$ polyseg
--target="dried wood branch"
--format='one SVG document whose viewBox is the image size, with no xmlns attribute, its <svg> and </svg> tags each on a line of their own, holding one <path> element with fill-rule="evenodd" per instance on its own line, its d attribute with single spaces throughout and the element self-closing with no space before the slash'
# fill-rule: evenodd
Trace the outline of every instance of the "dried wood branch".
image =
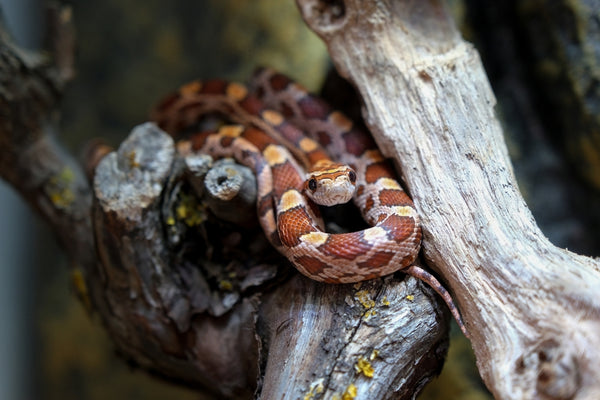
<svg viewBox="0 0 600 400">
<path fill-rule="evenodd" d="M 392 0 L 365 3 L 357 0 L 335 1 L 297 0 L 305 21 L 326 43 L 338 71 L 355 85 L 363 98 L 365 119 L 382 148 L 401 165 L 403 177 L 421 215 L 424 235 L 423 250 L 428 265 L 442 276 L 452 289 L 470 333 L 480 372 L 488 387 L 498 399 L 592 399 L 600 396 L 600 382 L 598 378 L 600 338 L 595 334 L 600 328 L 600 262 L 554 247 L 539 230 L 518 190 L 502 134 L 502 129 L 494 114 L 495 100 L 477 53 L 473 47 L 462 39 L 442 1 L 419 2 Z"/>
<path fill-rule="evenodd" d="M 55 140 L 59 102 L 64 86 L 72 68 L 61 50 L 57 56 L 60 66 L 56 66 L 53 59 L 36 53 L 24 51 L 12 42 L 7 32 L 0 25 L 0 176 L 12 185 L 23 197 L 49 224 L 55 232 L 59 241 L 81 266 L 86 267 L 93 258 L 93 245 L 89 215 L 92 198 L 88 182 L 74 158 L 67 154 Z M 55 33 L 65 41 L 69 41 L 70 12 L 54 10 L 53 16 L 58 19 L 53 23 Z M 54 47 L 65 48 L 53 40 Z"/>
</svg>

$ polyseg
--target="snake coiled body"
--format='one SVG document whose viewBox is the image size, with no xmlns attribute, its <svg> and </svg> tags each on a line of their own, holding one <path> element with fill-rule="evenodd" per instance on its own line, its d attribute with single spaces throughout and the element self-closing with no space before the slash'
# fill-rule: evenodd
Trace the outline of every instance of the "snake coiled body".
<svg viewBox="0 0 600 400">
<path fill-rule="evenodd" d="M 293 86 L 289 80 L 279 89 L 279 95 L 288 94 L 291 100 L 285 103 L 273 95 L 271 102 L 277 107 L 266 107 L 265 100 L 269 97 L 263 82 L 253 94 L 240 84 L 214 80 L 203 83 L 195 82 L 185 86 L 158 106 L 153 119 L 167 132 L 174 134 L 196 123 L 204 115 L 211 112 L 223 113 L 235 123 L 256 128 L 253 132 L 231 128 L 223 129 L 205 146 L 196 139 L 194 149 L 218 156 L 234 156 L 237 147 L 243 147 L 250 154 L 249 145 L 253 144 L 271 169 L 272 183 L 259 179 L 259 219 L 268 238 L 305 275 L 316 280 L 331 283 L 345 283 L 361 281 L 387 275 L 412 264 L 418 253 L 421 235 L 417 214 L 412 202 L 395 179 L 393 172 L 368 135 L 354 129 L 351 121 L 338 112 L 328 110 L 324 105 L 298 86 Z M 354 171 L 356 189 L 353 199 L 370 228 L 356 232 L 333 234 L 325 232 L 317 207 L 305 195 L 305 177 L 299 172 L 304 168 L 318 174 L 319 181 L 327 178 L 346 165 Z M 282 86 L 283 76 L 272 74 L 269 90 Z M 298 164 L 279 142 L 284 143 L 300 159 Z M 250 166 L 258 176 L 265 171 L 257 170 L 256 164 Z M 319 142 L 306 136 L 304 130 L 312 134 Z M 267 134 L 258 136 L 257 129 Z M 293 100 L 294 107 L 287 106 Z"/>
<path fill-rule="evenodd" d="M 257 176 L 258 190 L 257 210 L 261 225 L 269 241 L 294 264 L 301 273 L 314 280 L 330 283 L 350 283 L 381 277 L 402 269 L 429 284 L 443 297 L 466 334 L 458 313 L 448 293 L 432 274 L 412 265 L 419 253 L 421 234 L 418 216 L 412 201 L 399 184 L 391 167 L 379 151 L 370 135 L 356 127 L 352 121 L 283 75 L 264 69 L 257 72 L 250 90 L 244 85 L 218 80 L 188 83 L 162 101 L 154 110 L 151 117 L 162 129 L 175 136 L 194 127 L 207 114 L 218 113 L 237 126 L 224 126 L 216 132 L 196 133 L 180 143 L 179 151 L 201 151 L 216 157 L 232 157 L 251 168 Z M 316 201 L 321 181 L 325 186 L 336 180 L 353 187 L 353 200 L 370 227 L 361 231 L 336 234 L 326 233 Z M 309 179 L 304 175 L 309 170 Z"/>
</svg>

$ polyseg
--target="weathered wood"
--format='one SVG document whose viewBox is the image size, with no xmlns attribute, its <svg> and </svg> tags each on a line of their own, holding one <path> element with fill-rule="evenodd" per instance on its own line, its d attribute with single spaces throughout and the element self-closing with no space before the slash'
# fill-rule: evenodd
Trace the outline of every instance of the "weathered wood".
<svg viewBox="0 0 600 400">
<path fill-rule="evenodd" d="M 412 399 L 438 374 L 447 351 L 448 337 L 437 329 L 441 326 L 447 329 L 448 313 L 444 308 L 433 307 L 431 302 L 437 295 L 420 281 L 414 278 L 399 279 L 393 276 L 355 285 L 329 285 L 317 283 L 297 275 L 280 290 L 267 294 L 260 314 L 259 325 L 267 328 L 263 338 L 269 351 L 260 399 L 295 399 L 300 398 L 333 399 L 352 394 L 357 398 L 388 399 Z"/>
<path fill-rule="evenodd" d="M 365 119 L 382 149 L 400 165 L 404 179 L 422 218 L 424 236 L 423 249 L 428 265 L 439 273 L 450 286 L 459 305 L 471 336 L 480 372 L 489 389 L 500 399 L 542 398 L 547 399 L 592 399 L 600 396 L 600 382 L 598 378 L 600 338 L 595 334 L 600 328 L 600 262 L 552 246 L 540 232 L 518 190 L 502 134 L 502 129 L 494 114 L 495 100 L 476 50 L 461 38 L 442 2 L 383 1 L 379 2 L 296 0 L 306 21 L 325 41 L 338 71 L 355 85 L 363 98 Z"/>
<path fill-rule="evenodd" d="M 231 159 L 224 159 L 216 161 L 206 175 L 203 184 L 205 194 L 205 201 L 207 205 L 216 216 L 230 222 L 245 226 L 250 226 L 258 224 L 255 215 L 257 190 L 256 179 L 250 169 L 236 163 Z"/>
<path fill-rule="evenodd" d="M 221 313 L 212 306 L 214 317 L 202 312 L 211 309 L 210 298 L 211 294 L 205 278 L 190 265 L 181 265 L 166 238 L 161 204 L 163 191 L 175 163 L 175 147 L 171 138 L 151 123 L 137 127 L 118 149 L 104 157 L 96 169 L 94 180 L 95 203 L 94 210 L 94 223 L 101 282 L 91 284 L 101 286 L 110 311 L 102 316 L 108 330 L 117 347 L 126 357 L 143 368 L 157 372 L 164 376 L 192 384 L 201 385 L 222 396 L 246 398 L 251 395 L 257 371 L 258 337 L 252 336 L 257 300 L 253 295 L 234 303 Z"/>
</svg>

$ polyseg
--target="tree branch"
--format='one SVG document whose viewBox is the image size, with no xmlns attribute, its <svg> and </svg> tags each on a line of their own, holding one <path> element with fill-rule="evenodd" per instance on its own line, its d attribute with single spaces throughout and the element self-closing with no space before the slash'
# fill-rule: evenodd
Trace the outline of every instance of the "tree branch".
<svg viewBox="0 0 600 400">
<path fill-rule="evenodd" d="M 297 0 L 306 22 L 326 43 L 338 71 L 356 86 L 363 98 L 365 119 L 380 145 L 402 168 L 403 176 L 422 218 L 424 237 L 423 248 L 427 263 L 445 279 L 453 291 L 471 335 L 480 373 L 494 395 L 501 399 L 540 398 L 548 399 L 593 398 L 600 392 L 600 383 L 596 377 L 600 366 L 598 330 L 600 311 L 597 289 L 600 285 L 600 262 L 554 247 L 540 232 L 518 190 L 502 134 L 502 129 L 494 114 L 495 101 L 476 50 L 462 40 L 442 2 L 383 1 L 367 3 L 355 0 L 339 1 Z"/>
<path fill-rule="evenodd" d="M 0 108 L 2 115 L 0 123 L 0 176 L 14 186 L 23 197 L 49 224 L 55 232 L 59 241 L 84 270 L 88 270 L 93 259 L 93 243 L 89 213 L 92 198 L 91 191 L 80 166 L 55 140 L 59 102 L 65 82 L 70 76 L 68 62 L 61 55 L 62 66 L 57 67 L 50 58 L 24 51 L 13 44 L 6 32 L 0 26 Z M 72 21 L 57 10 L 52 15 L 60 19 L 54 22 L 56 34 L 65 40 L 70 37 L 66 34 Z M 52 42 L 59 47 L 64 47 L 58 37 L 53 37 Z"/>
</svg>

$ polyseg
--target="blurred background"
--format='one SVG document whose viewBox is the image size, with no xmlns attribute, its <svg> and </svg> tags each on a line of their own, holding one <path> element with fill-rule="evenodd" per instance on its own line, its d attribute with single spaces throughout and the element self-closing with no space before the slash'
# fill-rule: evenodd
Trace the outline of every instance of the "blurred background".
<svg viewBox="0 0 600 400">
<path fill-rule="evenodd" d="M 456 0 L 448 2 L 465 37 L 479 49 L 498 99 L 497 112 L 503 123 L 520 188 L 542 229 L 554 244 L 585 255 L 600 256 L 600 137 L 600 93 L 598 60 L 600 52 L 600 9 L 591 1 L 495 1 Z M 135 125 L 145 120 L 150 107 L 162 96 L 190 79 L 217 77 L 245 80 L 257 65 L 269 65 L 291 75 L 310 88 L 318 91 L 331 67 L 323 44 L 304 26 L 292 0 L 213 0 L 207 1 L 109 0 L 101 1 L 72 1 L 77 35 L 77 76 L 65 91 L 60 141 L 76 155 L 92 137 L 101 137 L 116 147 Z M 180 399 L 201 399 L 195 392 L 163 382 L 129 367 L 117 357 L 98 320 L 88 315 L 72 293 L 67 261 L 47 230 L 4 182 L 0 182 L 0 391 L 0 399 L 161 399 L 176 396 Z M 487 399 L 491 398 L 480 381 L 469 344 L 457 329 L 453 330 L 449 358 L 439 378 L 427 387 L 420 399 Z M 0 0 L 8 27 L 20 45 L 34 50 L 43 46 L 45 0 Z"/>
<path fill-rule="evenodd" d="M 0 180 L 0 257 L 0 333 L 0 399 L 22 399 L 33 398 L 32 382 L 39 381 L 40 368 L 37 368 L 36 311 L 38 298 L 36 292 L 39 286 L 37 271 L 39 249 L 50 239 L 43 234 L 44 228 L 36 222 L 35 217 L 18 196 L 4 181 Z M 8 1 L 1 0 L 0 5 L 5 18 L 10 25 L 10 30 L 21 45 L 30 48 L 39 48 L 41 41 L 41 9 L 37 0 Z"/>
</svg>

